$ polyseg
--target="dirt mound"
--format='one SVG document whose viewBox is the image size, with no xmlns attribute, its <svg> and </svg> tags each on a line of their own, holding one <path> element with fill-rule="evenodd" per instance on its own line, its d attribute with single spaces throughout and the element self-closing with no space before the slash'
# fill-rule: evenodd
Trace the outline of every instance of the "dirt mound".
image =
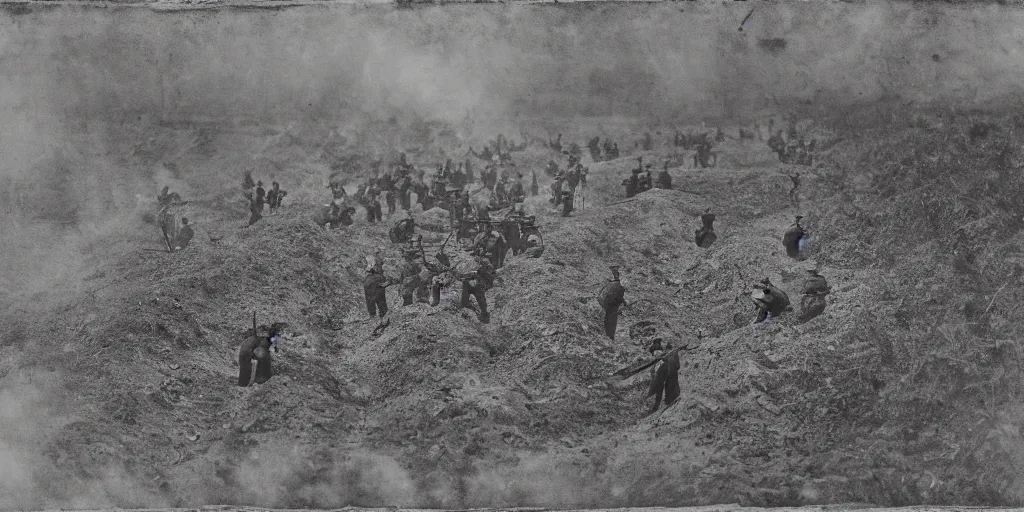
<svg viewBox="0 0 1024 512">
<path fill-rule="evenodd" d="M 525 202 L 544 230 L 545 254 L 539 259 L 510 258 L 487 296 L 492 317 L 486 325 L 449 295 L 440 306 L 402 306 L 396 290 L 389 290 L 390 326 L 376 338 L 360 291 L 366 256 L 381 252 L 387 274 L 396 273 L 401 255 L 387 238 L 390 220 L 326 231 L 309 220 L 327 195 L 322 175 L 330 171 L 316 150 L 323 127 L 207 134 L 213 145 L 207 156 L 171 127 L 145 158 L 192 169 L 197 193 L 188 207 L 198 229 L 194 245 L 178 255 L 134 250 L 142 239 L 158 248 L 159 234 L 137 219 L 131 240 L 91 248 L 96 271 L 75 294 L 37 320 L 17 319 L 14 308 L 5 312 L 24 351 L 4 371 L 43 365 L 92 377 L 63 384 L 74 391 L 73 422 L 37 439 L 57 459 L 81 466 L 80 482 L 110 482 L 113 475 L 133 482 L 133 493 L 109 491 L 99 501 L 128 507 L 157 496 L 171 504 L 242 502 L 264 506 L 335 507 L 347 504 L 443 507 L 496 506 L 641 506 L 734 502 L 763 505 L 861 501 L 898 505 L 919 502 L 1015 502 L 1017 393 L 1017 290 L 1005 283 L 1019 271 L 1019 203 L 1015 202 L 1017 129 L 1000 119 L 982 137 L 969 118 L 940 130 L 901 128 L 833 144 L 821 166 L 810 170 L 798 196 L 780 166 L 744 167 L 739 160 L 764 152 L 762 143 L 728 141 L 718 169 L 691 169 L 672 148 L 650 151 L 644 161 L 669 162 L 677 190 L 653 190 L 624 201 L 621 181 L 637 161 L 631 157 L 593 164 L 572 216 L 562 217 L 540 195 Z M 647 372 L 625 381 L 608 380 L 610 372 L 643 359 L 653 335 L 687 345 L 682 357 L 682 398 L 663 412 L 645 418 Z M 248 228 L 236 178 L 213 170 L 236 156 L 255 152 L 285 164 L 256 174 L 289 190 L 285 208 Z M 254 310 L 260 324 L 288 323 L 272 380 L 260 387 L 236 387 L 238 343 L 247 334 Z M 767 276 L 791 296 L 798 310 L 756 327 L 749 286 Z M 597 295 L 612 265 L 620 266 L 627 299 L 615 341 L 605 338 Z M 804 269 L 818 266 L 833 287 L 824 314 L 806 323 L 797 320 Z M 781 233 L 799 212 L 812 235 L 812 259 L 799 263 L 784 256 Z M 716 211 L 717 242 L 705 250 L 692 243 L 705 209 Z M 535 144 L 520 155 L 539 167 L 557 155 Z M 434 210 L 416 214 L 420 225 L 448 222 Z M 30 508 L 60 502 L 19 495 L 19 506 Z M 953 172 L 964 167 L 983 169 L 968 179 Z"/>
</svg>

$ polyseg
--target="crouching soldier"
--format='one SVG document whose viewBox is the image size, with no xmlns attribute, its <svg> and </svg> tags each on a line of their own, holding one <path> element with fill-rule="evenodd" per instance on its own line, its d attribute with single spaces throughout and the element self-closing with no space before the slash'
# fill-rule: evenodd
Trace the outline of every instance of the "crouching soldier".
<svg viewBox="0 0 1024 512">
<path fill-rule="evenodd" d="M 716 219 L 716 217 L 709 208 L 705 213 L 701 215 L 702 228 L 695 230 L 695 242 L 698 247 L 704 248 L 708 248 L 717 240 L 717 236 L 714 231 L 713 223 Z"/>
<path fill-rule="evenodd" d="M 528 236 L 526 241 L 524 255 L 529 258 L 538 258 L 543 254 L 544 248 L 540 241 L 539 237 L 535 233 Z"/>
<path fill-rule="evenodd" d="M 256 321 L 254 312 L 253 321 L 253 333 L 242 342 L 239 351 L 239 369 L 238 386 L 245 387 L 250 385 L 253 379 L 252 361 L 256 359 L 255 384 L 262 384 L 268 381 L 272 376 L 272 371 L 270 350 L 277 352 L 284 324 L 280 323 L 271 324 L 267 336 L 260 336 L 257 331 Z"/>
<path fill-rule="evenodd" d="M 792 311 L 788 295 L 782 290 L 772 284 L 768 278 L 764 278 L 760 283 L 754 285 L 755 290 L 752 294 L 751 297 L 758 309 L 758 315 L 754 323 L 759 323 L 766 322 L 781 315 L 785 312 Z"/>
<path fill-rule="evenodd" d="M 174 251 L 179 251 L 187 248 L 194 236 L 194 232 L 189 222 L 188 218 L 182 217 L 181 222 L 182 226 L 175 236 L 173 244 Z"/>
<path fill-rule="evenodd" d="M 830 288 L 824 276 L 820 275 L 817 271 L 812 269 L 807 271 L 809 275 L 803 284 L 800 321 L 806 322 L 822 314 L 826 307 L 826 303 L 825 296 L 830 293 Z"/>
</svg>

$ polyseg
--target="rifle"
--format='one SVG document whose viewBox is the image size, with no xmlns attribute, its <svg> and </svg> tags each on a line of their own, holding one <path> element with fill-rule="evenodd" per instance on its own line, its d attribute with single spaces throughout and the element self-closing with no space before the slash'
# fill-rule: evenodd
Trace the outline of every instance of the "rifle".
<svg viewBox="0 0 1024 512">
<path fill-rule="evenodd" d="M 252 323 L 253 329 L 253 336 L 256 338 L 257 334 L 256 311 L 253 311 L 253 319 Z"/>
<path fill-rule="evenodd" d="M 627 379 L 647 369 L 670 356 L 684 350 L 691 350 L 696 347 L 689 347 L 688 345 L 674 348 L 664 353 L 645 362 L 624 367 L 610 374 L 609 377 L 619 377 L 621 381 Z"/>
<path fill-rule="evenodd" d="M 581 181 L 580 185 L 581 193 L 581 211 L 585 211 L 585 181 Z"/>
</svg>

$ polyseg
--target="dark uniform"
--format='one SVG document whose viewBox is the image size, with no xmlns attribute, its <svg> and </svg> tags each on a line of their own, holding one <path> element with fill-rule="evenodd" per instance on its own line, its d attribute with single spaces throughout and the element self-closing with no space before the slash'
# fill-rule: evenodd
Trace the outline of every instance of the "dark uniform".
<svg viewBox="0 0 1024 512">
<path fill-rule="evenodd" d="M 672 178 L 668 170 L 668 163 L 666 162 L 662 171 L 658 174 L 655 186 L 660 189 L 665 189 L 672 190 Z"/>
<path fill-rule="evenodd" d="M 753 299 L 759 310 L 756 323 L 763 322 L 771 318 L 775 318 L 779 316 L 783 313 L 791 310 L 788 294 L 771 283 L 767 277 L 754 287 L 764 292 L 763 298 L 757 299 Z"/>
<path fill-rule="evenodd" d="M 623 181 L 623 185 L 625 185 L 626 197 L 629 198 L 634 197 L 639 191 L 641 169 L 637 168 L 638 169 L 633 169 L 630 177 Z"/>
<path fill-rule="evenodd" d="M 363 197 L 363 204 L 367 211 L 367 222 L 372 223 L 382 220 L 382 210 L 381 205 L 377 197 L 378 193 L 377 189 L 370 186 Z"/>
<path fill-rule="evenodd" d="M 194 231 L 189 223 L 188 219 L 183 217 L 181 220 L 182 226 L 176 235 L 172 245 L 175 251 L 187 248 L 194 235 Z"/>
<path fill-rule="evenodd" d="M 826 279 L 815 270 L 808 270 L 808 276 L 803 285 L 803 296 L 801 302 L 801 314 L 799 318 L 801 322 L 806 322 L 822 314 L 826 306 L 825 296 L 831 291 Z"/>
<path fill-rule="evenodd" d="M 672 347 L 671 343 L 665 344 L 665 351 L 667 351 L 660 364 L 655 371 L 646 396 L 648 398 L 652 396 L 656 398 L 654 405 L 650 410 L 649 414 L 658 410 L 661 405 L 663 396 L 666 405 L 671 405 L 678 399 L 681 393 L 678 375 L 680 367 L 678 352 L 671 351 Z"/>
<path fill-rule="evenodd" d="M 238 386 L 245 387 L 250 385 L 253 379 L 252 364 L 253 359 L 257 361 L 255 376 L 255 384 L 263 384 L 273 376 L 270 351 L 272 347 L 276 353 L 280 330 L 275 323 L 271 328 L 268 336 L 258 336 L 255 332 L 243 340 L 239 350 L 239 369 Z"/>
<path fill-rule="evenodd" d="M 414 300 L 414 296 L 421 287 L 420 279 L 421 267 L 414 259 L 420 255 L 418 251 L 410 249 L 405 251 L 405 256 L 406 260 L 399 277 L 401 284 L 401 294 L 404 306 L 412 305 Z"/>
<path fill-rule="evenodd" d="M 717 236 L 714 231 L 713 223 L 717 217 L 709 210 L 701 215 L 702 228 L 695 230 L 695 242 L 698 247 L 704 248 L 708 248 L 717 240 Z"/>
<path fill-rule="evenodd" d="M 624 288 L 619 281 L 619 275 L 618 266 L 611 266 L 611 270 L 614 277 L 600 290 L 599 301 L 604 311 L 604 326 L 606 335 L 611 339 L 614 340 L 618 317 L 620 307 L 624 304 Z"/>
<path fill-rule="evenodd" d="M 470 296 L 475 297 L 480 311 L 480 321 L 484 323 L 489 323 L 489 314 L 487 310 L 486 291 L 492 287 L 495 278 L 494 269 L 486 254 L 477 258 L 477 269 L 468 276 L 464 277 L 462 281 L 462 293 L 460 305 L 464 308 L 469 307 L 469 302 Z"/>
<path fill-rule="evenodd" d="M 537 196 L 539 193 L 539 185 L 535 171 L 531 171 L 532 176 L 532 180 L 530 188 L 530 196 Z"/>
<path fill-rule="evenodd" d="M 562 203 L 562 216 L 565 217 L 569 216 L 574 209 L 573 193 L 570 191 L 563 191 L 562 194 L 561 205 Z"/>
<path fill-rule="evenodd" d="M 801 216 L 796 216 L 795 222 L 788 228 L 784 234 L 782 242 L 786 250 L 787 255 L 792 258 L 800 258 L 800 244 L 802 239 L 806 238 L 806 232 L 800 224 Z"/>
<path fill-rule="evenodd" d="M 363 284 L 367 310 L 370 316 L 378 315 L 382 318 L 387 314 L 388 310 L 385 291 L 387 284 L 387 278 L 377 269 L 373 267 L 368 273 L 364 279 Z"/>
</svg>

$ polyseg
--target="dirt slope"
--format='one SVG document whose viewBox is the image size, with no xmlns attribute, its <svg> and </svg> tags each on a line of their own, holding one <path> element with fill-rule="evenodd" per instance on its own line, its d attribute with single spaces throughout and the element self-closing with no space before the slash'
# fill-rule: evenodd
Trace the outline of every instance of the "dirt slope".
<svg viewBox="0 0 1024 512">
<path fill-rule="evenodd" d="M 124 229 L 88 250 L 91 274 L 57 298 L 39 299 L 43 315 L 27 315 L 31 301 L 7 299 L 3 315 L 12 332 L 3 370 L 6 389 L 43 390 L 17 401 L 38 426 L 23 436 L 41 448 L 24 452 L 6 507 L 199 505 L 207 502 L 318 508 L 344 506 L 493 507 L 516 506 L 609 507 L 726 503 L 788 505 L 861 501 L 881 504 L 1017 502 L 1018 408 L 1008 406 L 1017 384 L 1014 300 L 1021 292 L 998 281 L 1021 237 L 1009 193 L 1018 131 L 1008 120 L 990 137 L 963 144 L 973 117 L 936 127 L 893 127 L 827 146 L 820 166 L 805 172 L 800 209 L 788 197 L 790 181 L 760 143 L 729 140 L 717 147 L 722 166 L 698 171 L 659 134 L 657 149 L 591 165 L 585 208 L 563 219 L 536 196 L 525 207 L 540 219 L 548 246 L 541 260 L 512 259 L 491 292 L 492 321 L 482 325 L 471 311 L 416 305 L 404 308 L 392 291 L 393 322 L 382 337 L 372 338 L 359 287 L 365 256 L 382 248 L 390 272 L 399 260 L 382 227 L 359 221 L 348 229 L 325 233 L 309 220 L 325 196 L 331 139 L 321 126 L 244 132 L 182 126 L 145 128 L 145 148 L 126 148 L 120 162 L 127 167 L 172 162 L 191 202 L 184 211 L 198 226 L 195 246 L 177 255 L 136 250 L 159 247 L 158 232 L 136 212 Z M 642 419 L 647 374 L 613 385 L 604 376 L 643 357 L 646 340 L 629 338 L 630 325 L 652 321 L 661 334 L 695 346 L 683 356 L 683 399 L 660 415 Z M 797 300 L 804 269 L 817 265 L 834 287 L 826 314 L 803 325 L 788 317 L 771 326 L 750 326 L 749 284 L 768 276 Z M 235 387 L 237 346 L 255 310 L 261 323 L 284 320 L 290 325 L 270 383 L 248 388 Z M 290 191 L 285 209 L 249 229 L 238 189 L 242 169 L 254 167 Z M 628 302 L 615 342 L 603 338 L 596 294 L 613 264 L 621 265 Z M 654 190 L 623 203 L 621 181 L 640 154 L 657 166 L 669 159 L 677 191 Z M 814 233 L 814 256 L 803 263 L 784 257 L 781 233 L 797 212 Z M 986 189 L 979 174 L 963 178 L 980 191 L 1005 190 L 980 205 L 941 182 L 962 164 L 994 169 Z M 983 247 L 980 253 L 952 267 L 943 250 L 960 221 L 972 221 L 964 247 Z M 698 214 L 713 207 L 719 239 L 709 250 L 692 244 Z M 534 145 L 517 160 L 537 170 L 552 154 Z M 438 149 L 424 146 L 412 161 L 431 165 Z M 636 133 L 611 133 L 627 151 Z M 937 204 L 932 211 L 909 206 L 921 197 Z M 931 217 L 936 237 L 920 232 Z M 999 148 L 1003 163 L 987 160 Z"/>
</svg>

